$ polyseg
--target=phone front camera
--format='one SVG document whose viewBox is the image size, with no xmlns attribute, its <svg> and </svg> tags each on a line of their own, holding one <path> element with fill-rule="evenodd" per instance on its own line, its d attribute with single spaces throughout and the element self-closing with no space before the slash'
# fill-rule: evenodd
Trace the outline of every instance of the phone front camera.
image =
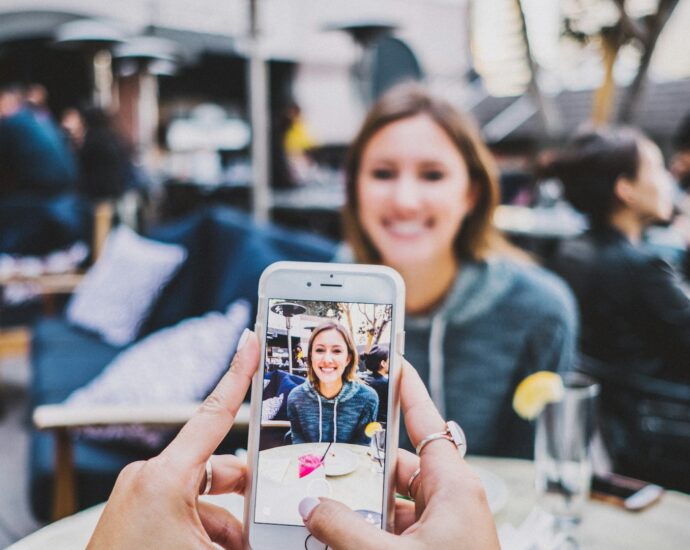
<svg viewBox="0 0 690 550">
<path fill-rule="evenodd" d="M 310 282 L 308 282 L 306 283 L 308 287 L 311 287 L 312 283 Z"/>
</svg>

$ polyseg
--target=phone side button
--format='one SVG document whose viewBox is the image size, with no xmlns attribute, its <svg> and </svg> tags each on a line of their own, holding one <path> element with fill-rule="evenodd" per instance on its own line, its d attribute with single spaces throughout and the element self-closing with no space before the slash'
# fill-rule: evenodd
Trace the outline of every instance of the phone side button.
<svg viewBox="0 0 690 550">
<path fill-rule="evenodd" d="M 405 352 L 405 331 L 401 331 L 398 335 L 397 342 L 397 350 L 400 355 L 404 356 Z"/>
<path fill-rule="evenodd" d="M 308 535 L 305 541 L 305 548 L 308 550 L 324 550 L 328 547 L 312 535 Z"/>
</svg>

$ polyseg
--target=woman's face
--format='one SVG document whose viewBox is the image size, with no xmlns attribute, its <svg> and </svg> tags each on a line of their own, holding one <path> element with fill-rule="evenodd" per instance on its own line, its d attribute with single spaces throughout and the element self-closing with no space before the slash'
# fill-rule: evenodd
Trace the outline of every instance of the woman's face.
<svg viewBox="0 0 690 550">
<path fill-rule="evenodd" d="M 454 260 L 454 242 L 465 216 L 473 209 L 475 198 L 465 161 L 446 132 L 427 115 L 418 115 L 388 124 L 372 136 L 363 151 L 357 182 L 358 214 L 364 230 L 380 254 L 385 264 L 402 269 L 442 261 Z"/>
<path fill-rule="evenodd" d="M 659 221 L 669 221 L 673 212 L 673 190 L 671 177 L 665 166 L 661 152 L 655 144 L 648 140 L 640 141 L 640 165 L 637 177 L 631 186 L 632 194 L 628 205 L 635 210 L 640 218 L 651 223 Z"/>
<path fill-rule="evenodd" d="M 342 376 L 351 358 L 345 339 L 337 330 L 331 329 L 320 332 L 314 339 L 311 352 L 310 363 L 313 370 L 320 382 L 327 384 L 331 384 L 335 382 L 342 381 Z"/>
</svg>

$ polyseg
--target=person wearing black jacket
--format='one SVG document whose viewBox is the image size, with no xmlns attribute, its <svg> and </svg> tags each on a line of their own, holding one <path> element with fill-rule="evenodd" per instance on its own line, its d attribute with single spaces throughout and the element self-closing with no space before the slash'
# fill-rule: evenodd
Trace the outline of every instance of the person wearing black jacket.
<svg viewBox="0 0 690 550">
<path fill-rule="evenodd" d="M 643 233 L 652 223 L 670 220 L 673 208 L 671 179 L 664 166 L 660 150 L 647 138 L 637 131 L 619 128 L 593 131 L 576 137 L 551 166 L 552 172 L 563 181 L 566 198 L 589 218 L 590 230 L 581 236 L 561 244 L 551 267 L 570 284 L 578 302 L 581 316 L 580 349 L 584 355 L 580 369 L 593 369 L 602 385 L 600 400 L 601 428 L 616 472 L 690 491 L 690 473 L 687 469 L 687 457 L 690 452 L 690 297 L 679 273 L 665 261 L 641 245 Z"/>
<path fill-rule="evenodd" d="M 631 129 L 621 129 L 593 131 L 576 137 L 565 152 L 554 162 L 553 169 L 564 185 L 566 198 L 589 218 L 590 230 L 578 238 L 563 243 L 555 256 L 553 267 L 571 286 L 578 301 L 582 320 L 581 349 L 586 355 L 647 374 L 666 378 L 690 381 L 690 299 L 681 277 L 669 264 L 640 245 L 644 230 L 653 223 L 670 220 L 673 210 L 671 181 L 658 148 L 645 136 Z"/>
</svg>

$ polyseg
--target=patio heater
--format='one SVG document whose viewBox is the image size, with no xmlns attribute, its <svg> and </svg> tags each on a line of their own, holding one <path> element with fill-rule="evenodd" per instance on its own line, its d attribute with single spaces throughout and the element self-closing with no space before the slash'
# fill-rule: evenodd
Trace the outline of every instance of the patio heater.
<svg viewBox="0 0 690 550">
<path fill-rule="evenodd" d="M 289 367 L 289 373 L 293 374 L 293 367 L 292 348 L 290 331 L 291 327 L 291 318 L 306 312 L 306 308 L 301 305 L 289 302 L 283 302 L 274 305 L 270 308 L 272 312 L 285 317 L 285 321 L 287 334 Z"/>
<path fill-rule="evenodd" d="M 122 31 L 108 22 L 92 19 L 81 19 L 65 23 L 56 28 L 55 42 L 58 46 L 84 50 L 91 57 L 93 77 L 93 104 L 103 109 L 107 109 L 112 104 L 112 59 L 110 51 L 114 45 L 124 42 L 127 38 Z"/>
<path fill-rule="evenodd" d="M 158 77 L 174 75 L 176 71 L 181 58 L 180 47 L 176 42 L 160 37 L 147 34 L 135 37 L 124 43 L 118 45 L 114 48 L 113 56 L 120 64 L 120 74 L 131 74 L 137 76 L 139 89 L 138 100 L 136 108 L 137 138 L 140 161 L 148 165 L 151 157 L 158 121 Z"/>
<path fill-rule="evenodd" d="M 331 31 L 335 30 L 347 33 L 359 47 L 359 56 L 351 68 L 351 75 L 360 97 L 365 107 L 369 106 L 384 92 L 392 86 L 400 82 L 409 80 L 420 81 L 423 75 L 421 68 L 413 52 L 408 45 L 398 38 L 391 36 L 398 26 L 393 23 L 385 20 L 361 19 L 343 23 L 334 23 L 326 26 L 325 30 Z"/>
</svg>

